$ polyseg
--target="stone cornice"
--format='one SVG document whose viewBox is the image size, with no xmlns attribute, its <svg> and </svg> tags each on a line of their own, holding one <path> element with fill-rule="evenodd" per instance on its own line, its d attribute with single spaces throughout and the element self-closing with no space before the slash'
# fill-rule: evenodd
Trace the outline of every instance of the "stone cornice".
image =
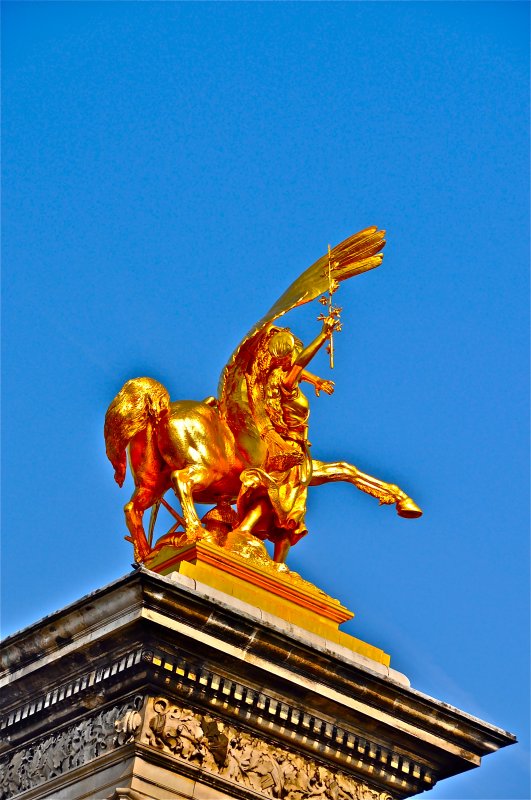
<svg viewBox="0 0 531 800">
<path fill-rule="evenodd" d="M 0 651 L 0 686 L 4 684 L 9 675 L 13 675 L 17 670 L 45 657 L 61 651 L 81 636 L 85 637 L 92 632 L 100 632 L 103 625 L 111 623 L 122 617 L 125 613 L 140 609 L 143 597 L 142 584 L 139 573 L 133 572 L 55 612 L 4 639 Z M 105 598 L 104 607 L 100 601 Z"/>
<path fill-rule="evenodd" d="M 4 716 L 0 728 L 7 750 L 41 734 L 49 723 L 61 726 L 103 703 L 118 701 L 125 691 L 159 688 L 247 729 L 319 754 L 329 763 L 370 779 L 376 770 L 381 787 L 401 786 L 396 796 L 409 796 L 443 777 L 478 765 L 482 756 L 515 741 L 513 735 L 410 688 L 405 677 L 385 666 L 180 575 L 167 579 L 142 568 L 5 640 L 3 651 Z"/>
</svg>

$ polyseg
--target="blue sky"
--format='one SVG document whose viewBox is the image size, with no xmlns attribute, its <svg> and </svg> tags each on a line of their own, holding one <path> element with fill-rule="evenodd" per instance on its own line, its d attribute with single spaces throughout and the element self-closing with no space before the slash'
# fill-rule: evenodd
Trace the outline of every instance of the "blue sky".
<svg viewBox="0 0 531 800">
<path fill-rule="evenodd" d="M 145 374 L 164 382 L 173 398 L 201 398 L 215 391 L 220 370 L 238 341 L 295 277 L 334 243 L 373 223 L 389 231 L 383 267 L 345 283 L 336 297 L 344 311 L 333 376 L 323 357 L 314 369 L 336 381 L 336 394 L 313 401 L 310 434 L 315 457 L 346 460 L 409 491 L 426 513 L 420 521 L 405 521 L 348 485 L 312 489 L 307 519 L 310 533 L 290 554 L 289 565 L 356 611 L 345 630 L 387 650 L 414 687 L 517 734 L 521 744 L 485 758 L 482 768 L 440 784 L 426 798 L 529 799 L 529 657 L 528 258 L 529 8 L 528 3 L 98 3 L 3 3 L 3 412 L 2 630 L 10 633 L 129 571 L 132 558 L 121 514 L 132 484 L 119 491 L 105 457 L 102 432 L 105 409 L 125 380 Z M 293 311 L 287 322 L 306 343 L 317 333 L 319 305 Z"/>
</svg>

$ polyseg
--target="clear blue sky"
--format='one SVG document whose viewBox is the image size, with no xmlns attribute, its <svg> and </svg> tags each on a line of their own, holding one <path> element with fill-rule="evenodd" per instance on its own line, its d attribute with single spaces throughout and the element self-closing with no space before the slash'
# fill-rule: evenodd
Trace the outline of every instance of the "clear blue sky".
<svg viewBox="0 0 531 800">
<path fill-rule="evenodd" d="M 290 553 L 290 565 L 357 612 L 346 630 L 392 653 L 392 666 L 408 675 L 414 687 L 518 734 L 521 744 L 486 758 L 481 769 L 440 784 L 426 798 L 529 800 L 528 250 L 529 12 L 528 3 L 23 3 L 3 3 L 3 633 L 8 634 L 129 571 L 132 558 L 121 514 L 132 484 L 119 491 L 104 453 L 102 430 L 106 407 L 126 379 L 146 374 L 164 382 L 174 398 L 202 398 L 215 391 L 219 374 L 233 347 L 290 282 L 331 244 L 372 223 L 388 229 L 384 266 L 345 284 L 336 297 L 343 308 L 344 329 L 336 338 L 336 394 L 313 402 L 310 435 L 315 456 L 347 459 L 366 471 L 403 485 L 426 511 L 421 521 L 404 521 L 352 487 L 339 485 L 313 489 L 308 512 L 310 535 Z M 292 312 L 289 323 L 306 342 L 318 331 L 316 305 Z M 315 368 L 330 375 L 324 358 Z"/>
</svg>

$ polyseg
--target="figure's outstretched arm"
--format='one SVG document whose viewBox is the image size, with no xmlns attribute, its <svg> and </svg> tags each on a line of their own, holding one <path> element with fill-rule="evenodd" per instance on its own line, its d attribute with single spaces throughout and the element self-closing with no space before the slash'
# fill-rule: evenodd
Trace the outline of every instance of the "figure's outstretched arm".
<svg viewBox="0 0 531 800">
<path fill-rule="evenodd" d="M 385 244 L 385 233 L 374 226 L 355 234 L 334 247 L 322 256 L 295 280 L 269 310 L 265 316 L 254 325 L 231 356 L 221 375 L 218 393 L 220 404 L 220 413 L 228 419 L 234 418 L 234 423 L 238 424 L 241 412 L 237 399 L 240 386 L 260 344 L 260 337 L 265 334 L 274 321 L 296 307 L 309 303 L 330 290 L 330 279 L 335 284 L 379 266 L 383 259 L 382 250 Z"/>
<path fill-rule="evenodd" d="M 284 386 L 289 392 L 301 378 L 301 374 L 306 366 L 313 358 L 326 341 L 329 339 L 334 329 L 341 323 L 334 316 L 329 316 L 324 320 L 322 330 L 318 336 L 302 351 L 294 363 L 289 373 L 284 381 Z"/>
<path fill-rule="evenodd" d="M 323 391 L 330 396 L 334 391 L 334 382 L 319 377 L 303 369 L 299 380 L 307 382 L 314 386 L 316 396 L 319 396 L 321 390 Z"/>
</svg>

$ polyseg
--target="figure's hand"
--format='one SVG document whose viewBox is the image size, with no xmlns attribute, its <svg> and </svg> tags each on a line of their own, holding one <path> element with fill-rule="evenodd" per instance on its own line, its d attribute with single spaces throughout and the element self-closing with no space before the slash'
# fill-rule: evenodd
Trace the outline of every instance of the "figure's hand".
<svg viewBox="0 0 531 800">
<path fill-rule="evenodd" d="M 314 387 L 316 396 L 319 396 L 322 389 L 326 394 L 331 395 L 334 391 L 334 381 L 323 380 L 319 379 L 317 383 L 315 383 Z"/>
<path fill-rule="evenodd" d="M 324 317 L 322 333 L 329 339 L 334 330 L 341 330 L 341 322 L 336 315 L 330 314 L 325 318 Z"/>
</svg>

